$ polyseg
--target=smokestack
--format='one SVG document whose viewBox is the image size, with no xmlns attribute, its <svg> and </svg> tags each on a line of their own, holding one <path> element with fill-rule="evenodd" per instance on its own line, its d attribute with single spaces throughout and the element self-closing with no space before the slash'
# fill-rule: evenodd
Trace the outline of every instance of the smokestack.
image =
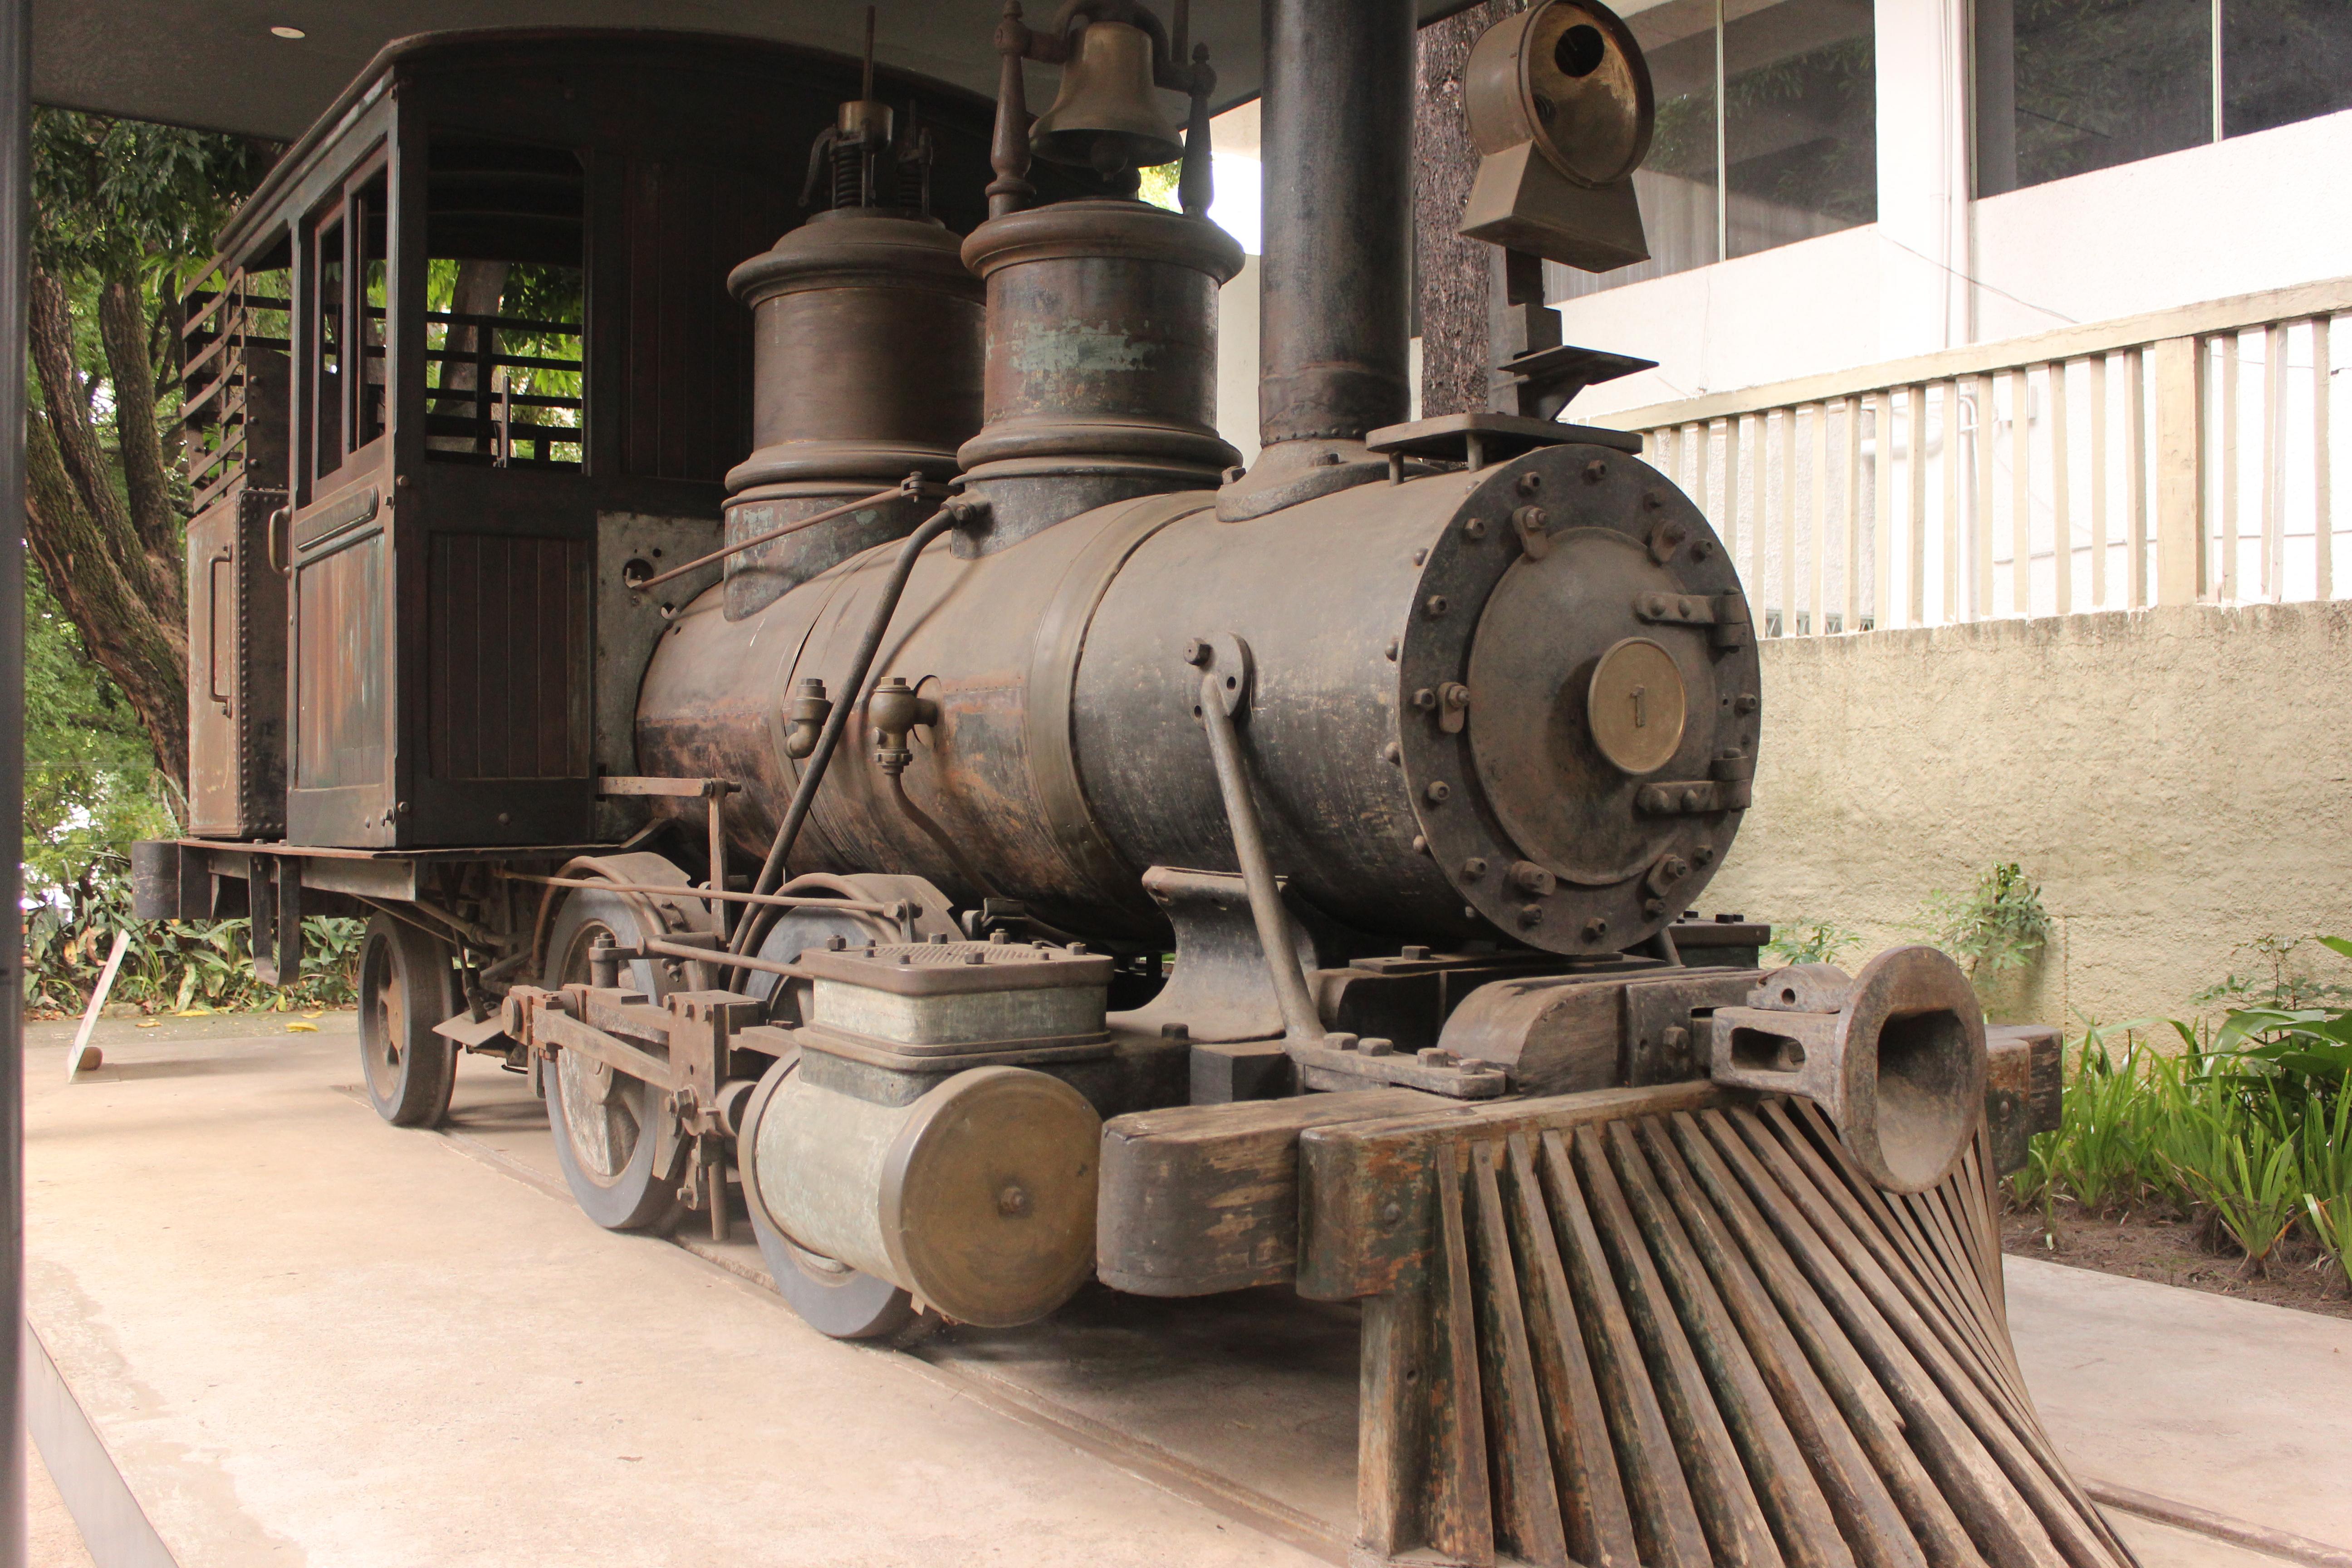
<svg viewBox="0 0 2352 1568">
<path fill-rule="evenodd" d="M 1264 0 L 1264 256 L 1262 261 L 1260 431 L 1264 450 L 1248 475 L 1221 494 L 1219 515 L 1234 521 L 1386 475 L 1386 467 L 1362 446 L 1369 430 L 1404 421 L 1408 414 L 1415 16 L 1413 0 Z"/>
</svg>

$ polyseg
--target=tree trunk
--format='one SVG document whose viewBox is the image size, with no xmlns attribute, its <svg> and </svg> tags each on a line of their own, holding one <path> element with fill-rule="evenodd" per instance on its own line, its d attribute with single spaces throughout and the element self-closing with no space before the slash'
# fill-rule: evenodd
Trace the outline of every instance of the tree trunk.
<svg viewBox="0 0 2352 1568">
<path fill-rule="evenodd" d="M 163 508 L 159 548 L 151 548 L 117 489 L 89 406 L 88 387 L 72 363 L 73 322 L 65 291 L 54 278 L 36 268 L 29 294 L 30 348 L 44 405 L 27 420 L 27 541 L 54 595 L 81 634 L 86 651 L 113 679 L 151 736 L 160 765 L 184 789 L 187 773 L 185 607 L 175 523 L 156 467 L 131 489 Z M 149 434 L 150 458 L 160 466 L 151 397 L 133 393 L 130 400 L 144 413 L 121 412 Z M 114 347 L 103 306 L 101 329 L 111 357 Z M 134 339 L 138 363 L 146 359 L 142 336 Z M 150 385 L 142 362 L 135 389 Z M 142 460 L 126 454 L 126 468 Z M 115 395 L 125 395 L 118 374 Z"/>
<path fill-rule="evenodd" d="M 1490 361 L 1487 300 L 1491 247 L 1456 235 L 1479 160 L 1462 109 L 1461 77 L 1473 46 L 1490 26 L 1524 8 L 1519 0 L 1485 0 L 1463 13 L 1419 29 L 1414 137 L 1416 243 L 1422 345 L 1421 411 L 1423 418 L 1487 408 Z"/>
<path fill-rule="evenodd" d="M 157 426 L 153 365 L 148 343 L 149 315 L 135 282 L 114 279 L 101 287 L 98 317 L 114 397 L 114 419 L 131 524 L 142 547 L 169 584 L 180 586 L 179 521 L 171 502 L 162 442 Z"/>
</svg>

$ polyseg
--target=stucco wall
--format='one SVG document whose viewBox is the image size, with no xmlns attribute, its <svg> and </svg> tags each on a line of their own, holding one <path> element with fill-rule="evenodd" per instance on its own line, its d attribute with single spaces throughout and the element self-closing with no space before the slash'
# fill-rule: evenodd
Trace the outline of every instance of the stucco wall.
<svg viewBox="0 0 2352 1568">
<path fill-rule="evenodd" d="M 1996 1010 L 2048 1020 L 2189 1015 L 2191 993 L 2251 961 L 2231 947 L 2262 934 L 2352 933 L 2352 603 L 2334 602 L 2222 609 L 2197 606 L 1766 642 L 1761 648 L 1765 722 L 1753 809 L 1702 907 L 1783 922 L 1831 919 L 1867 939 L 1847 960 L 1906 939 L 1930 889 L 1966 891 L 1986 867 L 2014 859 L 2039 881 L 2062 933 L 2030 984 Z M 2344 967 L 2325 952 L 2313 952 L 2314 968 Z"/>
</svg>

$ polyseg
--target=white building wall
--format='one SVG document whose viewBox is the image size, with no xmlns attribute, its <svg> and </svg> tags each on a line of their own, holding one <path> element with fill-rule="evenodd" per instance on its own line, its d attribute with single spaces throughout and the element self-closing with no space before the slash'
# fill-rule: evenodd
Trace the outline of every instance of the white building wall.
<svg viewBox="0 0 2352 1568">
<path fill-rule="evenodd" d="M 2352 110 L 1991 197 L 1969 201 L 1969 88 L 1966 60 L 1967 0 L 1880 0 L 1876 7 L 1879 223 L 1565 302 L 1561 309 L 1567 341 L 1660 361 L 1658 369 L 1589 390 L 1570 413 L 1582 417 L 1920 353 L 2352 273 L 2352 211 L 2340 172 L 2352 165 Z M 1249 458 L 1255 454 L 1255 267 L 1225 290 L 1219 416 L 1222 432 Z M 1255 250 L 1256 203 L 1225 188 L 1257 173 L 1255 105 L 1219 118 L 1221 208 L 1247 214 L 1245 245 Z"/>
</svg>

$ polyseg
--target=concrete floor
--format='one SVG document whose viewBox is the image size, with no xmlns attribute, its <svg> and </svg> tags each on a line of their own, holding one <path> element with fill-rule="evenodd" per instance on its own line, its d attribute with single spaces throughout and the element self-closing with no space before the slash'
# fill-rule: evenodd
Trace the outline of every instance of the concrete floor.
<svg viewBox="0 0 2352 1568">
<path fill-rule="evenodd" d="M 913 1356 L 837 1344 L 807 1331 L 761 1283 L 754 1249 L 611 1236 L 589 1225 L 562 1193 L 541 1109 L 519 1079 L 469 1060 L 447 1135 L 390 1130 L 357 1097 L 351 1016 L 328 1016 L 311 1035 L 247 1018 L 101 1026 L 107 1066 L 68 1089 L 61 1080 L 68 1026 L 27 1030 L 28 1316 L 180 1568 L 216 1564 L 504 1564 L 1297 1563 L 1340 1561 L 1352 1526 L 1355 1318 L 1276 1292 L 1186 1304 L 1088 1294 L 1047 1325 L 1003 1333 L 956 1330 Z M 2341 1482 L 2352 1432 L 2352 1323 L 2013 1259 L 2010 1306 L 2024 1365 L 2054 1436 L 2084 1474 L 2325 1542 L 2352 1544 L 2352 1494 Z M 2275 1568 L 2279 1560 L 2121 1514 L 2147 1568 Z"/>
</svg>

